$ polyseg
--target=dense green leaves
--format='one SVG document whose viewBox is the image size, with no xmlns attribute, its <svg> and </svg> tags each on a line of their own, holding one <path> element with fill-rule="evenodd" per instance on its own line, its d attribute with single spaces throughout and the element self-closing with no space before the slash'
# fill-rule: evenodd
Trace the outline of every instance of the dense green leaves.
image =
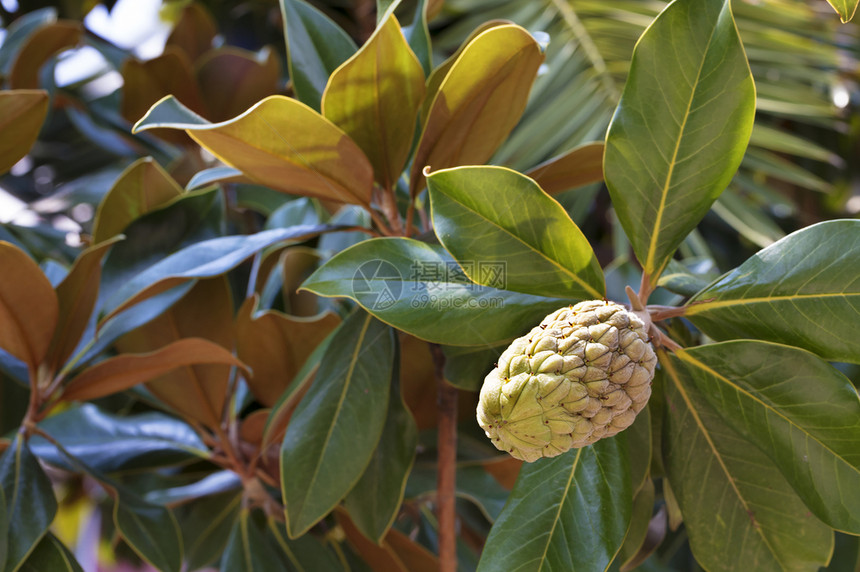
<svg viewBox="0 0 860 572">
<path fill-rule="evenodd" d="M 571 450 L 557 457 L 525 464 L 504 509 L 494 525 L 486 543 L 478 570 L 483 571 L 507 570 L 511 571 L 540 570 L 605 570 L 624 541 L 631 514 L 632 497 L 625 434 L 605 439 L 587 447 Z"/>
<path fill-rule="evenodd" d="M 563 305 L 561 301 L 478 285 L 468 280 L 460 267 L 443 248 L 406 238 L 381 238 L 364 241 L 336 255 L 307 279 L 302 287 L 323 296 L 342 296 L 354 299 L 365 309 L 382 321 L 425 340 L 453 345 L 486 345 L 512 339 L 553 310 Z M 504 269 L 498 266 L 488 266 L 485 272 L 498 273 Z"/>
<path fill-rule="evenodd" d="M 344 500 L 344 505 L 356 527 L 368 538 L 380 543 L 392 524 L 400 509 L 407 478 L 412 468 L 417 444 L 417 430 L 414 419 L 403 401 L 400 390 L 400 367 L 397 359 L 392 370 L 391 387 L 387 413 L 380 441 L 367 467 L 359 480 Z"/>
<path fill-rule="evenodd" d="M 690 385 L 709 403 L 724 421 L 744 438 L 758 446 L 768 456 L 813 513 L 832 527 L 854 533 L 860 532 L 860 521 L 856 512 L 848 509 L 860 501 L 860 400 L 851 382 L 829 364 L 812 354 L 796 348 L 764 342 L 742 340 L 699 347 L 674 353 L 672 365 L 680 392 L 685 390 L 681 384 Z"/>
<path fill-rule="evenodd" d="M 752 567 L 758 570 L 816 570 L 827 561 L 833 543 L 831 530 L 811 514 L 773 460 L 767 457 L 773 450 L 751 447 L 746 434 L 754 423 L 755 431 L 778 438 L 798 429 L 781 427 L 779 422 L 741 423 L 739 417 L 751 411 L 742 401 L 754 401 L 755 395 L 737 390 L 731 401 L 718 405 L 706 395 L 715 395 L 714 383 L 705 384 L 709 373 L 701 366 L 671 358 L 671 362 L 663 361 L 666 372 L 665 394 L 667 402 L 663 460 L 672 489 L 683 513 L 693 551 L 698 561 L 708 569 L 729 571 Z M 768 380 L 772 394 L 783 393 L 781 387 L 791 383 L 785 394 L 814 396 L 815 390 L 801 388 L 799 381 L 809 385 L 810 381 L 761 370 L 746 378 Z M 765 357 L 763 344 L 744 347 L 748 342 L 738 342 L 728 347 L 707 347 L 691 350 L 701 357 L 723 354 L 749 365 L 751 354 Z M 786 461 L 798 469 L 820 474 L 832 471 L 835 459 L 811 461 L 800 444 Z M 787 404 L 783 411 L 804 408 L 803 401 L 795 400 L 794 408 Z M 771 417 L 776 417 L 780 411 L 774 408 Z M 727 387 L 731 380 L 721 380 Z M 784 452 L 784 446 L 773 444 Z"/>
<path fill-rule="evenodd" d="M 27 559 L 18 570 L 22 572 L 84 572 L 69 549 L 52 533 L 48 532 L 41 540 Z"/>
<path fill-rule="evenodd" d="M 287 44 L 289 75 L 298 99 L 304 103 L 318 110 L 330 74 L 356 51 L 356 45 L 345 32 L 321 12 L 303 0 L 279 0 L 284 23 L 284 30 Z"/>
<path fill-rule="evenodd" d="M 43 537 L 52 521 L 57 510 L 57 504 L 50 482 L 21 434 L 17 434 L 11 444 L 0 457 L 0 482 L 5 500 L 5 518 L 8 523 L 4 572 L 15 571 L 34 549 Z"/>
<path fill-rule="evenodd" d="M 790 235 L 760 252 L 694 296 L 686 314 L 694 324 L 710 336 L 719 340 L 748 337 L 794 345 L 817 353 L 825 359 L 860 363 L 860 350 L 856 341 L 857 318 L 860 313 L 860 278 L 857 271 L 857 262 L 860 258 L 860 220 L 837 220 L 813 225 Z"/>
<path fill-rule="evenodd" d="M 532 180 L 514 171 L 499 167 L 461 167 L 434 172 L 427 177 L 434 228 L 440 241 L 459 263 L 468 277 L 478 284 L 531 294 L 564 298 L 602 299 L 605 292 L 602 271 L 588 241 L 561 206 L 551 198 Z M 481 271 L 488 267 L 500 268 L 501 274 L 489 275 Z"/>
<path fill-rule="evenodd" d="M 386 418 L 395 347 L 394 333 L 390 328 L 364 312 L 356 311 L 343 324 L 333 338 L 320 366 L 313 384 L 291 418 L 281 449 L 281 483 L 287 517 L 287 528 L 291 538 L 297 538 L 332 510 L 357 482 L 367 466 L 378 444 Z"/>
<path fill-rule="evenodd" d="M 606 180 L 614 206 L 646 274 L 655 282 L 680 243 L 697 224 L 729 182 L 740 162 L 751 132 L 755 105 L 755 87 L 727 0 L 677 0 L 666 8 L 641 37 L 634 53 L 627 82 L 607 135 L 604 168 Z"/>
</svg>

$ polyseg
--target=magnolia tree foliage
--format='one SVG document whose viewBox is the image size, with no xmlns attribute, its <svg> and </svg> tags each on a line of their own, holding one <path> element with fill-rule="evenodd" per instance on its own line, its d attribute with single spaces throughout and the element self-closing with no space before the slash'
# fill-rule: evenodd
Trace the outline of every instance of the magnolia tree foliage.
<svg viewBox="0 0 860 572">
<path fill-rule="evenodd" d="M 555 2 L 502 2 L 495 21 L 470 2 L 377 2 L 376 18 L 362 37 L 302 0 L 280 0 L 287 68 L 276 51 L 216 47 L 217 21 L 200 3 L 172 7 L 176 23 L 162 55 L 143 62 L 48 9 L 23 14 L 7 26 L 0 53 L 0 169 L 3 186 L 26 194 L 29 161 L 42 161 L 80 144 L 94 163 L 55 162 L 51 172 L 71 173 L 50 207 L 34 200 L 31 210 L 54 222 L 76 203 L 96 207 L 78 248 L 50 225 L 0 227 L 0 367 L 2 371 L 0 559 L 1 570 L 81 570 L 87 552 L 69 516 L 97 522 L 116 559 L 147 563 L 159 570 L 453 570 L 687 570 L 693 557 L 705 570 L 804 570 L 857 565 L 860 529 L 860 401 L 855 387 L 860 361 L 860 225 L 831 200 L 815 224 L 777 214 L 795 207 L 792 197 L 832 189 L 809 161 L 841 165 L 838 154 L 785 126 L 806 119 L 829 137 L 839 118 L 812 93 L 822 78 L 837 82 L 836 47 L 771 39 L 821 33 L 837 18 L 799 1 L 735 7 L 727 0 L 675 0 L 656 12 L 652 3 L 632 3 L 622 26 L 602 8 Z M 617 406 L 623 425 L 575 440 L 563 402 L 548 409 L 533 385 L 505 392 L 503 382 L 533 350 L 520 336 L 552 337 L 540 319 L 587 300 L 589 313 L 610 306 L 649 360 L 633 408 L 614 403 L 634 390 L 595 393 L 593 414 Z M 82 85 L 57 86 L 53 71 L 65 50 L 95 48 L 124 80 L 118 91 L 93 99 Z M 551 456 L 528 446 L 512 457 L 489 441 L 474 414 L 484 377 L 494 383 L 488 432 L 520 444 L 546 425 Z M 636 48 L 621 56 L 605 47 L 595 22 L 614 25 Z M 585 348 L 572 387 L 586 393 L 591 352 Z M 843 22 L 850 21 L 858 2 L 830 0 Z M 774 77 L 773 70 L 793 48 L 804 52 Z M 629 342 L 604 341 L 629 363 Z"/>
</svg>

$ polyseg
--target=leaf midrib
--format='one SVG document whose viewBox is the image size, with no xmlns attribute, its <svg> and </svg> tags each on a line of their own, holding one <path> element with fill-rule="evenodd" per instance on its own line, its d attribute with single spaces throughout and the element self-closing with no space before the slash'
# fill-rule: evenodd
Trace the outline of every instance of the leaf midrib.
<svg viewBox="0 0 860 572">
<path fill-rule="evenodd" d="M 693 315 L 719 308 L 781 302 L 792 302 L 800 300 L 836 298 L 860 298 L 860 292 L 853 293 L 832 293 L 810 294 L 798 294 L 774 296 L 720 300 L 690 304 L 686 308 L 684 316 Z"/>
<path fill-rule="evenodd" d="M 662 218 L 665 211 L 668 194 L 681 144 L 683 139 L 687 121 L 691 114 L 690 110 L 698 89 L 703 68 L 718 27 L 715 23 L 704 50 L 702 57 L 690 95 L 679 130 L 678 138 L 675 145 L 663 188 L 661 192 L 660 203 L 657 210 L 647 256 L 644 268 L 654 279 L 664 268 L 654 268 L 657 246 L 661 233 Z M 662 266 L 668 263 L 667 260 Z"/>
<path fill-rule="evenodd" d="M 542 258 L 550 263 L 551 266 L 559 270 L 565 275 L 570 277 L 596 299 L 601 298 L 603 295 L 558 261 L 550 257 L 545 253 L 518 236 L 511 231 L 504 227 L 495 223 L 480 212 L 470 207 L 461 201 L 457 200 L 446 192 L 440 190 L 439 192 L 448 198 L 453 202 L 492 226 L 498 229 L 524 246 L 529 250 L 536 253 Z"/>
</svg>

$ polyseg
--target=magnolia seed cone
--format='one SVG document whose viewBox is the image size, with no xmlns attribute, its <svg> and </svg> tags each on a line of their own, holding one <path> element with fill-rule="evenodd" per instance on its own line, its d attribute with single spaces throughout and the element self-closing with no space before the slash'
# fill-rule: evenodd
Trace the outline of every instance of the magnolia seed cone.
<svg viewBox="0 0 860 572">
<path fill-rule="evenodd" d="M 572 448 L 579 448 L 615 434 L 630 426 L 649 399 L 657 360 L 644 323 L 637 315 L 612 302 L 593 300 L 560 309 L 549 315 L 526 335 L 515 340 L 500 356 L 497 366 L 485 378 L 477 411 L 478 422 L 496 447 L 530 463 L 542 457 L 554 457 Z"/>
</svg>

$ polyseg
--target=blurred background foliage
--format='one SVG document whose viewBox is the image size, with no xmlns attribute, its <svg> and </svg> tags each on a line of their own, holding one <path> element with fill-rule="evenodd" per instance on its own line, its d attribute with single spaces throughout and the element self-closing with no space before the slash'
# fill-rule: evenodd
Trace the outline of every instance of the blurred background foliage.
<svg viewBox="0 0 860 572">
<path fill-rule="evenodd" d="M 98 206 L 124 168 L 149 155 L 182 186 L 214 161 L 183 133 L 150 131 L 132 135 L 131 127 L 153 103 L 171 92 L 192 110 L 214 122 L 231 118 L 270 93 L 291 94 L 278 0 L 171 0 L 98 2 L 94 0 L 3 0 L 0 4 L 0 86 L 4 89 L 45 89 L 50 95 L 49 115 L 31 152 L 0 179 L 0 238 L 22 246 L 50 269 L 52 264 L 68 265 L 91 236 Z M 664 280 L 676 280 L 690 270 L 715 277 L 790 232 L 822 220 L 859 217 L 860 202 L 860 34 L 856 23 L 842 24 L 825 1 L 809 0 L 734 0 L 733 7 L 757 86 L 757 116 L 751 142 L 739 173 L 705 219 L 686 241 Z M 602 140 L 621 93 L 635 41 L 666 3 L 656 0 L 450 0 L 431 2 L 431 32 L 434 64 L 442 63 L 475 30 L 491 20 L 510 20 L 547 41 L 546 58 L 521 121 L 490 162 L 523 171 L 586 143 Z M 638 271 L 602 183 L 556 195 L 591 242 L 606 270 L 610 298 L 623 299 L 622 289 Z M 225 216 L 212 223 L 202 216 L 196 240 L 207 233 L 206 225 L 226 225 L 231 233 L 256 232 L 288 198 L 229 183 L 213 208 Z M 372 0 L 312 1 L 361 44 L 376 26 L 377 3 Z M 672 532 L 643 569 L 695 569 L 682 529 Z M 71 539 L 82 512 L 91 511 L 81 482 L 71 482 L 55 529 L 63 540 Z M 4 380 L 0 394 L 0 431 L 17 427 L 24 390 Z M 323 210 L 305 198 L 292 211 L 281 211 L 282 216 L 317 215 Z M 410 360 L 406 366 L 416 380 L 427 377 L 432 365 Z M 480 532 L 487 522 L 471 504 L 460 515 L 475 513 L 471 525 Z M 857 540 L 839 536 L 837 543 L 856 552 Z M 300 299 L 286 300 L 297 314 L 303 314 Z M 435 425 L 415 411 L 421 429 Z M 406 1 L 398 11 L 414 11 L 416 2 Z M 500 469 L 497 478 L 510 480 L 510 471 Z M 119 397 L 112 404 L 118 409 L 129 404 Z M 118 556 L 132 559 L 131 552 L 119 550 Z M 415 403 L 427 396 L 406 395 Z"/>
</svg>

